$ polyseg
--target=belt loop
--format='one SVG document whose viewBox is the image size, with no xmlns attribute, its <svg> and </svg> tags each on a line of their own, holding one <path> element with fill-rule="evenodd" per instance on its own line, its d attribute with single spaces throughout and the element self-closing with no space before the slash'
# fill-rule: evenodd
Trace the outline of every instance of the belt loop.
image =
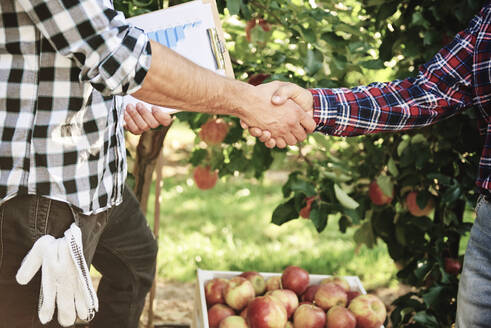
<svg viewBox="0 0 491 328">
<path fill-rule="evenodd" d="M 70 205 L 67 206 L 70 208 L 70 212 L 71 211 L 75 222 L 78 227 L 82 227 L 80 225 L 80 218 L 78 214 L 79 213 L 76 213 L 75 209 Z"/>
</svg>

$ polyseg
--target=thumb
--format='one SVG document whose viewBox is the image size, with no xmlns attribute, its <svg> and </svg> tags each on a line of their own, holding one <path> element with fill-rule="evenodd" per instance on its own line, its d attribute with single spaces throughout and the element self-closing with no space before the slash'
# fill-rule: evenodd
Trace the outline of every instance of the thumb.
<svg viewBox="0 0 491 328">
<path fill-rule="evenodd" d="M 54 241 L 54 237 L 49 235 L 45 235 L 37 240 L 34 244 L 32 248 L 28 253 L 23 260 L 21 265 L 17 272 L 16 276 L 16 280 L 19 284 L 24 285 L 28 283 L 40 268 L 42 264 L 45 255 L 47 251 L 47 247 Z"/>
<path fill-rule="evenodd" d="M 307 90 L 295 84 L 291 83 L 282 83 L 278 89 L 273 93 L 271 100 L 273 104 L 277 105 L 281 105 L 285 103 L 289 98 L 299 105 L 304 111 L 308 112 L 313 111 L 313 98 L 311 93 Z"/>
</svg>

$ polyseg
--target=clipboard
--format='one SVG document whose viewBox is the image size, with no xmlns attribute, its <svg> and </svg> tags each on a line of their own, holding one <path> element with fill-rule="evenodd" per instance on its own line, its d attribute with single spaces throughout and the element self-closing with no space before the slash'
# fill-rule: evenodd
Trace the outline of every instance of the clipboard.
<svg viewBox="0 0 491 328">
<path fill-rule="evenodd" d="M 196 0 L 126 19 L 129 23 L 144 30 L 149 38 L 164 45 L 197 64 L 221 75 L 234 78 L 233 70 L 230 56 L 225 46 L 224 34 L 215 0 Z M 124 110 L 127 104 L 143 102 L 129 95 L 122 97 L 121 106 Z M 171 113 L 177 112 L 177 109 L 158 107 L 162 110 Z M 148 108 L 155 105 L 146 104 Z"/>
</svg>

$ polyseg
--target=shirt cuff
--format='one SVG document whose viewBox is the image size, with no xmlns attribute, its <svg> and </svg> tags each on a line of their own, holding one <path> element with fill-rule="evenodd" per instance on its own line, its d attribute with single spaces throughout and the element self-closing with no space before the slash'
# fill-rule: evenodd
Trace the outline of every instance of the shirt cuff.
<svg viewBox="0 0 491 328">
<path fill-rule="evenodd" d="M 333 131 L 336 123 L 337 112 L 339 103 L 338 99 L 335 93 L 330 89 L 308 89 L 312 93 L 313 99 L 313 118 L 317 125 L 316 127 L 316 131 L 320 131 L 324 133 L 329 134 L 329 132 Z"/>
<path fill-rule="evenodd" d="M 109 89 L 111 95 L 125 95 L 133 93 L 141 88 L 144 79 L 150 67 L 151 61 L 151 49 L 150 42 L 144 31 L 136 27 L 129 26 L 127 32 L 122 39 L 119 39 L 120 45 L 101 65 L 100 71 L 104 81 L 105 88 Z"/>
</svg>

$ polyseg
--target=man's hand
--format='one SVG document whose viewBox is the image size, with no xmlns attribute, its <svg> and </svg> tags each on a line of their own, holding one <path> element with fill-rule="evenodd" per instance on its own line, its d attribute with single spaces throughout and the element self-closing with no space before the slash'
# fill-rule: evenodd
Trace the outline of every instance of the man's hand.
<svg viewBox="0 0 491 328">
<path fill-rule="evenodd" d="M 307 90 L 295 84 L 286 82 L 275 81 L 267 84 L 258 86 L 258 88 L 265 88 L 270 91 L 273 86 L 275 89 L 271 96 L 271 102 L 278 106 L 284 105 L 290 99 L 303 109 L 308 115 L 310 119 L 312 119 L 313 107 L 313 101 L 312 94 Z M 256 127 L 252 127 L 241 120 L 241 125 L 244 129 L 248 128 L 251 135 L 259 138 L 260 141 L 264 142 L 268 148 L 272 148 L 276 146 L 283 149 L 286 145 L 285 139 L 279 137 L 273 137 L 269 129 L 265 130 Z M 312 130 L 307 130 L 308 133 L 313 132 L 313 128 Z M 281 107 L 276 109 L 281 110 Z"/>
<path fill-rule="evenodd" d="M 311 133 L 316 127 L 311 115 L 294 102 L 285 97 L 285 100 L 277 99 L 282 105 L 272 105 L 271 98 L 275 95 L 282 97 L 283 93 L 277 93 L 279 90 L 289 96 L 292 91 L 283 91 L 281 87 L 283 83 L 275 81 L 255 87 L 255 98 L 250 100 L 248 106 L 243 113 L 246 115 L 239 115 L 242 121 L 242 127 L 254 127 L 255 136 L 259 136 L 259 130 L 262 137 L 262 131 L 266 131 L 264 141 L 268 141 L 272 137 L 281 149 L 287 145 L 293 145 L 301 141 L 305 140 L 307 136 L 306 132 Z M 297 97 L 301 97 L 301 101 L 305 102 L 305 97 L 298 93 Z M 295 87 L 293 91 L 297 91 Z"/>
<path fill-rule="evenodd" d="M 132 104 L 127 104 L 124 115 L 125 125 L 127 130 L 136 135 L 141 134 L 149 129 L 158 127 L 159 125 L 168 126 L 170 125 L 173 119 L 171 115 L 161 110 L 157 106 L 152 106 L 150 110 L 146 109 L 144 104 L 140 103 L 137 103 L 136 106 Z"/>
</svg>

